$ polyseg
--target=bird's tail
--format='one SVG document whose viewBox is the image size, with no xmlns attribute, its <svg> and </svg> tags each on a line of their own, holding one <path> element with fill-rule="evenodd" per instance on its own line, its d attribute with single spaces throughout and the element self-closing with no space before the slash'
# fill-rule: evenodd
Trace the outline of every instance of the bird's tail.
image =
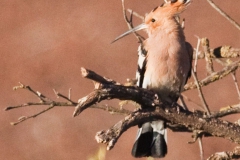
<svg viewBox="0 0 240 160">
<path fill-rule="evenodd" d="M 167 152 L 166 135 L 166 130 L 164 126 L 164 122 L 162 121 L 152 121 L 154 122 L 149 122 L 145 123 L 140 127 L 138 131 L 136 140 L 133 146 L 132 153 L 133 156 L 136 157 L 146 157 L 150 156 L 156 158 L 160 158 L 165 156 Z"/>
</svg>

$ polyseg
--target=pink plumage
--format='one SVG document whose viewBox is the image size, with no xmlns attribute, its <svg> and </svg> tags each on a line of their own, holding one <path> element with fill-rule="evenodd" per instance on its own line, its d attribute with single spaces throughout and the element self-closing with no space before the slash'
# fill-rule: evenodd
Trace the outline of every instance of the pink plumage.
<svg viewBox="0 0 240 160">
<path fill-rule="evenodd" d="M 172 1 L 167 1 L 161 6 L 154 8 L 145 18 L 145 22 L 129 31 L 121 35 L 114 40 L 115 41 L 133 32 L 144 29 L 148 32 L 148 37 L 138 49 L 138 68 L 136 77 L 138 81 L 137 84 L 140 87 L 156 91 L 161 100 L 171 103 L 176 102 L 191 72 L 191 65 L 193 50 L 191 46 L 185 39 L 183 29 L 176 19 L 177 15 L 186 9 L 186 7 L 190 4 L 190 0 L 170 0 Z M 167 154 L 166 133 L 165 125 L 164 121 L 158 120 L 160 121 L 155 121 L 139 124 L 139 129 L 137 135 L 137 137 L 132 150 L 132 155 L 135 157 L 146 157 L 151 156 L 157 158 L 163 157 Z M 146 106 L 140 106 L 143 108 Z"/>
</svg>

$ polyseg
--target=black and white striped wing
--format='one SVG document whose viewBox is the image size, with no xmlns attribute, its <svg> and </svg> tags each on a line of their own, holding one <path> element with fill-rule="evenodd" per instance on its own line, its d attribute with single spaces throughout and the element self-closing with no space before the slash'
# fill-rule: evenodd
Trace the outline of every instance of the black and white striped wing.
<svg viewBox="0 0 240 160">
<path fill-rule="evenodd" d="M 144 49 L 143 45 L 140 45 L 138 48 L 138 66 L 136 74 L 137 84 L 137 86 L 142 88 L 143 80 L 144 80 L 144 76 L 146 69 L 146 59 L 147 51 Z"/>
</svg>

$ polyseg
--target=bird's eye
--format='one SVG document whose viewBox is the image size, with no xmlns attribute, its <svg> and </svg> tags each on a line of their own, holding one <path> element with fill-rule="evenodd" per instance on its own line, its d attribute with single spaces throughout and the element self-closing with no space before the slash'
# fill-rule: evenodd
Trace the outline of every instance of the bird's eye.
<svg viewBox="0 0 240 160">
<path fill-rule="evenodd" d="M 152 17 L 151 22 L 154 22 L 157 21 L 153 18 Z"/>
<path fill-rule="evenodd" d="M 174 3 L 178 1 L 179 0 L 171 0 L 171 3 Z"/>
</svg>

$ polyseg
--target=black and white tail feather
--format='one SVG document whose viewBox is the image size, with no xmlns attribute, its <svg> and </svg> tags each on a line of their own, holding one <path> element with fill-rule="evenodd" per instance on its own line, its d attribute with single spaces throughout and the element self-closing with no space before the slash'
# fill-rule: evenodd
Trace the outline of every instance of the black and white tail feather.
<svg viewBox="0 0 240 160">
<path fill-rule="evenodd" d="M 132 155 L 135 157 L 146 157 L 150 156 L 155 158 L 159 158 L 164 157 L 167 153 L 167 146 L 166 142 L 167 136 L 164 121 L 159 120 L 161 121 L 156 121 L 144 123 L 145 124 L 140 124 L 135 143 L 134 144 L 132 150 Z M 136 74 L 137 82 L 137 86 L 142 87 L 143 87 L 144 74 L 146 69 L 146 62 L 147 64 L 146 57 L 147 51 L 145 50 L 143 45 L 140 45 L 138 49 L 138 69 Z"/>
</svg>

